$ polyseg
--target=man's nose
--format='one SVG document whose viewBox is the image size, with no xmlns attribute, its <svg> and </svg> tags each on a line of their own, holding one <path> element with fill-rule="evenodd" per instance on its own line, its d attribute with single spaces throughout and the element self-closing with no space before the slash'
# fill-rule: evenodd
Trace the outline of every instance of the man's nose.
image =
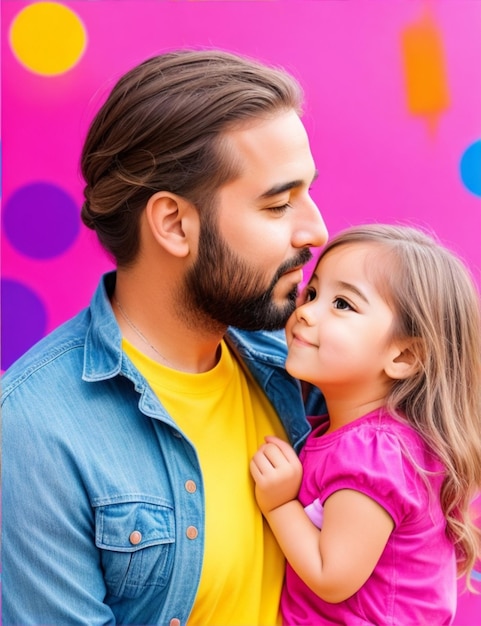
<svg viewBox="0 0 481 626">
<path fill-rule="evenodd" d="M 310 197 L 301 208 L 298 215 L 299 217 L 293 239 L 293 245 L 298 248 L 307 247 L 321 247 L 327 242 L 328 236 L 328 231 L 319 209 L 313 200 Z"/>
</svg>

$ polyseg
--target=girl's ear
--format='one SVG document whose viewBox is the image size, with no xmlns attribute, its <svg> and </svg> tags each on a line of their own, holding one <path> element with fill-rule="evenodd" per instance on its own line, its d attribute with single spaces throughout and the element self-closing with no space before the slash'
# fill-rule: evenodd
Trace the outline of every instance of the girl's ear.
<svg viewBox="0 0 481 626">
<path fill-rule="evenodd" d="M 196 247 L 197 241 L 193 239 L 198 233 L 198 213 L 194 206 L 183 197 L 169 192 L 160 191 L 150 197 L 146 206 L 145 214 L 148 225 L 155 240 L 167 251 L 172 255 L 178 257 L 186 257 L 191 251 L 193 246 Z"/>
<path fill-rule="evenodd" d="M 388 358 L 384 371 L 390 379 L 399 380 L 406 379 L 412 376 L 418 372 L 422 365 L 422 357 L 421 342 L 412 338 L 401 343 L 399 342 L 394 343 L 390 352 Z"/>
</svg>

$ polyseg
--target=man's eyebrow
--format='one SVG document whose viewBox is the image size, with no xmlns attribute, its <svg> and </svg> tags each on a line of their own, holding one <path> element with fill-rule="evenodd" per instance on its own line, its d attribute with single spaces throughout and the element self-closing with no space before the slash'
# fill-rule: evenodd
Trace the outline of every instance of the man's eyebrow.
<svg viewBox="0 0 481 626">
<path fill-rule="evenodd" d="M 275 185 L 259 196 L 259 199 L 268 199 L 274 196 L 278 195 L 295 188 L 302 186 L 306 182 L 300 179 L 298 180 L 290 181 L 285 183 L 281 183 L 277 185 Z M 311 184 L 317 179 L 319 174 L 317 169 L 313 178 Z"/>
</svg>

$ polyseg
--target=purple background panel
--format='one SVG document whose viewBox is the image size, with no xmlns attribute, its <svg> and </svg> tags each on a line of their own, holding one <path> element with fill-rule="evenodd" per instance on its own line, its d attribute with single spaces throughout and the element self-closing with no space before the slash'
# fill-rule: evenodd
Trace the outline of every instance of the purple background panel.
<svg viewBox="0 0 481 626">
<path fill-rule="evenodd" d="M 2 348 L 1 357 L 1 368 L 5 369 L 34 343 L 38 341 L 43 337 L 46 327 L 46 315 L 43 303 L 36 293 L 20 282 L 8 279 L 1 279 L 2 316 L 1 339 Z"/>
<path fill-rule="evenodd" d="M 78 235 L 80 228 L 78 217 L 78 209 L 73 199 L 64 191 L 55 185 L 40 182 L 25 185 L 14 192 L 5 205 L 2 215 L 4 232 L 11 244 L 15 248 L 22 254 L 33 259 L 46 259 L 58 256 L 70 247 Z"/>
</svg>

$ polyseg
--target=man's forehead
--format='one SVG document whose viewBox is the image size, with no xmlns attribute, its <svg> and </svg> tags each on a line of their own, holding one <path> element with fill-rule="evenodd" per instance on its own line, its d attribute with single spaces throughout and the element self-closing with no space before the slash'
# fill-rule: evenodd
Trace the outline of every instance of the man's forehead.
<svg viewBox="0 0 481 626">
<path fill-rule="evenodd" d="M 262 118 L 252 120 L 248 123 L 233 127 L 223 135 L 221 143 L 225 152 L 236 166 L 238 174 L 231 182 L 239 182 L 250 187 L 259 201 L 266 200 L 295 188 L 309 186 L 317 176 L 306 130 L 295 110 L 284 111 Z"/>
<path fill-rule="evenodd" d="M 290 140 L 296 135 L 304 142 L 307 138 L 307 134 L 300 118 L 295 109 L 278 111 L 254 118 L 237 122 L 231 127 L 224 131 L 223 135 L 225 139 L 241 149 L 253 149 L 264 143 L 268 144 L 275 140 L 280 142 Z"/>
</svg>

